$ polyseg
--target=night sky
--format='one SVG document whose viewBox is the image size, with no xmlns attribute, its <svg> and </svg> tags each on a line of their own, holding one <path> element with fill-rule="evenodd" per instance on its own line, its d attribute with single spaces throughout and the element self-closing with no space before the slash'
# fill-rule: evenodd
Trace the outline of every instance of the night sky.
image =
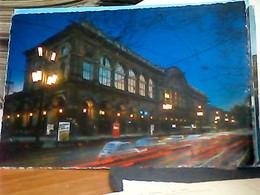
<svg viewBox="0 0 260 195">
<path fill-rule="evenodd" d="M 14 16 L 12 23 L 10 48 L 8 68 L 8 80 L 14 82 L 15 91 L 17 92 L 22 90 L 24 76 L 26 64 L 23 52 L 36 46 L 48 38 L 62 30 L 72 22 L 78 22 L 84 19 L 91 22 L 109 36 L 117 40 L 137 53 L 155 64 L 164 68 L 175 66 L 179 67 L 184 73 L 189 84 L 193 87 L 206 94 L 209 99 L 209 104 L 223 109 L 228 110 L 237 104 L 243 103 L 249 94 L 249 86 L 250 76 L 248 54 L 248 40 L 246 22 L 245 6 L 243 2 L 222 4 L 193 6 L 119 10 L 107 11 L 101 11 L 73 12 L 45 14 L 23 14 Z"/>
</svg>

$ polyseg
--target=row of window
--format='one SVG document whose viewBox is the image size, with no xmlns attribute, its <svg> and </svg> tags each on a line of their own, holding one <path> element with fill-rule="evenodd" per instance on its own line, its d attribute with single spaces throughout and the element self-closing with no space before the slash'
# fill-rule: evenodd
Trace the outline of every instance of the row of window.
<svg viewBox="0 0 260 195">
<path fill-rule="evenodd" d="M 133 70 L 129 69 L 126 73 L 122 65 L 118 64 L 116 66 L 114 71 L 112 73 L 112 69 L 110 63 L 108 59 L 104 57 L 103 56 L 100 60 L 99 73 L 99 83 L 106 86 L 110 86 L 112 85 L 111 80 L 112 82 L 112 74 L 114 74 L 114 87 L 120 90 L 126 90 L 126 87 L 129 93 L 138 93 L 142 96 L 146 96 L 146 95 L 151 98 L 155 97 L 154 96 L 154 85 L 152 79 L 149 79 L 147 83 L 143 75 L 140 75 L 138 79 L 137 77 Z M 84 62 L 83 65 L 83 79 L 90 80 L 92 80 L 93 70 L 93 65 L 89 63 Z M 126 76 L 127 78 L 127 87 L 126 85 Z M 139 88 L 137 88 L 137 84 L 139 84 Z"/>
</svg>

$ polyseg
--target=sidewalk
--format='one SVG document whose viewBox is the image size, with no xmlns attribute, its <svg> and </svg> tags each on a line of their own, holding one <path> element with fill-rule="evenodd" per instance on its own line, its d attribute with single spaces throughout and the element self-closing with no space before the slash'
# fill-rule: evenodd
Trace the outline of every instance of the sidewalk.
<svg viewBox="0 0 260 195">
<path fill-rule="evenodd" d="M 69 141 L 59 142 L 58 142 L 56 137 L 54 136 L 41 136 L 39 140 L 40 147 L 44 149 L 60 147 L 67 146 L 72 146 L 82 144 L 80 145 L 88 144 L 92 144 L 96 142 L 97 141 L 102 141 L 100 140 L 106 141 L 118 139 L 125 140 L 125 139 L 136 138 L 141 137 L 146 135 L 134 134 L 127 134 L 125 135 L 121 135 L 120 138 L 113 138 L 112 135 L 108 135 L 90 136 L 83 136 L 71 137 Z M 5 144 L 12 145 L 16 145 L 19 143 L 23 145 L 24 144 L 36 144 L 35 139 L 36 141 L 36 138 L 32 136 L 25 136 L 21 137 L 12 137 L 11 139 L 0 142 L 1 145 Z"/>
<path fill-rule="evenodd" d="M 36 138 L 33 136 L 14 136 L 8 140 L 1 141 L 0 144 L 0 148 L 4 151 L 9 151 L 13 152 L 13 150 L 17 151 L 16 150 L 24 152 L 29 151 L 41 149 L 47 149 L 67 147 L 75 147 L 85 145 L 95 145 L 97 142 L 102 144 L 111 141 L 119 139 L 122 141 L 129 141 L 129 139 L 152 136 L 149 133 L 143 134 L 145 133 L 139 134 L 138 133 L 132 134 L 123 134 L 118 138 L 113 138 L 112 135 L 107 135 L 85 136 L 71 136 L 69 141 L 58 142 L 56 137 L 55 135 L 47 136 L 41 136 L 38 143 L 36 142 Z M 185 129 L 179 130 L 175 129 L 171 132 L 161 132 L 157 131 L 153 136 L 156 137 L 171 135 L 176 134 L 183 134 L 197 133 L 195 132 L 191 132 L 191 130 L 189 129 Z"/>
</svg>

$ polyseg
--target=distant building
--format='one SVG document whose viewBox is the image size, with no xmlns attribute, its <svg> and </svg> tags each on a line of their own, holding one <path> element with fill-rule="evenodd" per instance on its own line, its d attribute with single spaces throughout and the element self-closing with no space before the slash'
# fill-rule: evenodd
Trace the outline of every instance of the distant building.
<svg viewBox="0 0 260 195">
<path fill-rule="evenodd" d="M 120 134 L 138 133 L 143 134 L 149 134 L 151 126 L 158 132 L 171 133 L 173 127 L 187 126 L 205 118 L 208 100 L 206 95 L 190 86 L 187 82 L 183 73 L 176 67 L 165 69 L 156 66 L 131 50 L 106 35 L 87 21 L 80 24 L 73 23 L 57 34 L 30 50 L 25 52 L 27 63 L 24 86 L 21 92 L 6 96 L 4 110 L 3 137 L 9 137 L 13 135 L 46 135 L 47 125 L 55 127 L 53 132 L 57 131 L 58 123 L 62 121 L 67 121 L 71 123 L 71 136 L 111 134 L 113 123 L 120 123 Z"/>
<path fill-rule="evenodd" d="M 165 69 L 164 86 L 165 93 L 164 96 L 164 103 L 165 101 L 167 106 L 167 104 L 172 105 L 172 109 L 166 109 L 164 113 L 165 119 L 167 119 L 170 126 L 172 123 L 184 126 L 187 125 L 202 123 L 204 124 L 207 120 L 207 115 L 208 99 L 206 95 L 192 87 L 188 84 L 185 77 L 183 72 L 179 68 L 175 67 L 170 67 L 172 68 Z"/>
</svg>

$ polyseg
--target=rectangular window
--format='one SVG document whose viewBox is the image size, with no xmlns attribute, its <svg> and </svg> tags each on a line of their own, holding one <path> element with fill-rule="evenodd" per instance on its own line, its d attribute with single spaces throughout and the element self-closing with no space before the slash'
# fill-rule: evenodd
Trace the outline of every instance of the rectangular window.
<svg viewBox="0 0 260 195">
<path fill-rule="evenodd" d="M 90 80 L 92 79 L 92 65 L 88 63 L 84 62 L 83 65 L 83 79 Z"/>
</svg>

